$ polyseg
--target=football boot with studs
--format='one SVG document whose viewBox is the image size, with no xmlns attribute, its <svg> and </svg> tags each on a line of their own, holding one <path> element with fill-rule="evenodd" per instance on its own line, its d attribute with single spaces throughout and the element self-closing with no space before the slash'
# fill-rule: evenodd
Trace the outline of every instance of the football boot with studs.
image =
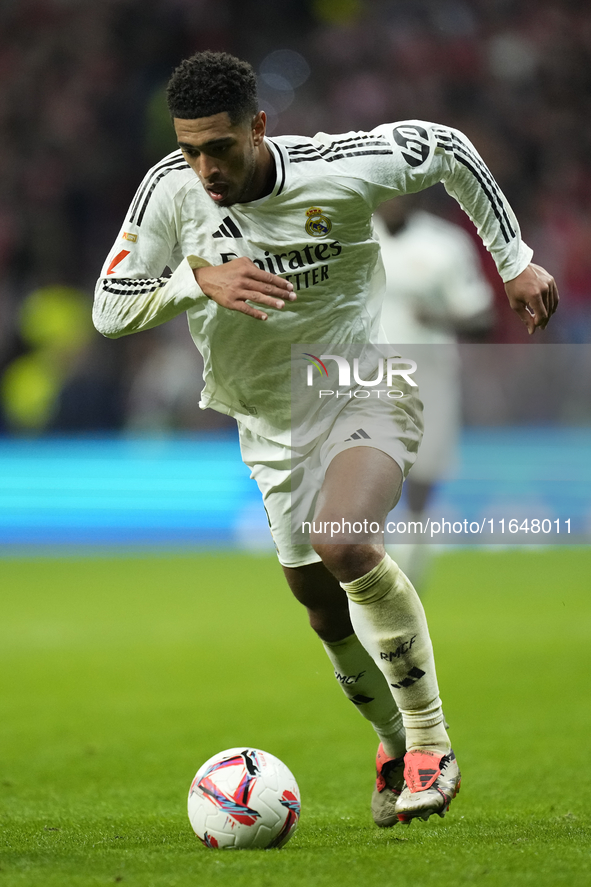
<svg viewBox="0 0 591 887">
<path fill-rule="evenodd" d="M 387 756 L 380 742 L 376 758 L 376 781 L 372 796 L 371 808 L 373 819 L 377 826 L 385 828 L 398 824 L 399 819 L 396 809 L 396 804 L 400 796 L 404 783 L 404 756 L 393 758 Z"/>
<path fill-rule="evenodd" d="M 460 791 L 461 775 L 453 750 L 444 754 L 432 750 L 415 749 L 406 753 L 404 760 L 404 786 L 394 807 L 399 822 L 408 823 L 415 818 L 426 820 L 433 814 L 444 817 L 452 801 Z"/>
</svg>

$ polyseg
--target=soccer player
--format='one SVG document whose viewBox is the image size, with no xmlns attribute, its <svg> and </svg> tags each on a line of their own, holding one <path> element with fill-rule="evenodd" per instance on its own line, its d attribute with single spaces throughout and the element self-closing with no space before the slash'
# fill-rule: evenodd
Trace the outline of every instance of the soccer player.
<svg viewBox="0 0 591 887">
<path fill-rule="evenodd" d="M 385 340 L 398 345 L 419 345 L 417 349 L 404 347 L 404 356 L 417 362 L 416 379 L 424 409 L 424 431 L 419 454 L 405 485 L 408 510 L 407 522 L 424 523 L 426 510 L 436 484 L 447 475 L 455 461 L 461 417 L 460 356 L 457 347 L 458 337 L 477 340 L 490 331 L 493 319 L 493 291 L 484 274 L 477 250 L 468 234 L 459 226 L 430 213 L 415 208 L 415 197 L 404 197 L 383 203 L 374 219 L 386 276 L 386 287 L 381 319 Z M 432 546 L 424 542 L 385 546 L 388 552 L 408 576 L 419 593 L 429 564 Z"/>
<path fill-rule="evenodd" d="M 365 402 L 354 398 L 336 399 L 332 424 L 308 429 L 306 459 L 321 467 L 321 490 L 300 483 L 303 463 L 293 473 L 290 425 L 290 344 L 311 342 L 378 343 L 382 274 L 371 218 L 375 207 L 394 195 L 420 190 L 441 180 L 474 220 L 506 283 L 508 299 L 531 333 L 546 326 L 558 303 L 555 282 L 543 269 L 531 264 L 532 251 L 521 242 L 517 221 L 482 160 L 465 137 L 448 127 L 416 121 L 379 126 L 370 133 L 265 138 L 265 113 L 258 110 L 255 75 L 249 65 L 226 54 L 202 52 L 181 63 L 168 86 L 168 102 L 180 148 L 162 160 L 144 178 L 105 265 L 96 290 L 94 319 L 97 330 L 112 338 L 151 328 L 186 310 L 193 339 L 203 356 L 205 385 L 200 403 L 236 417 L 243 456 L 260 487 L 280 561 L 293 594 L 307 608 L 311 625 L 322 640 L 345 693 L 372 724 L 380 740 L 371 812 L 380 827 L 445 813 L 459 786 L 460 774 L 444 723 L 426 617 L 415 591 L 373 533 L 352 536 L 345 525 L 381 526 L 399 497 L 403 479 L 414 459 L 421 434 L 420 403 L 409 393 L 402 405 L 393 400 L 378 401 L 389 432 L 376 441 L 355 433 Z M 308 514 L 321 523 L 342 521 L 342 531 L 330 541 L 314 530 L 303 545 L 292 540 L 290 516 L 291 497 L 309 497 Z"/>
</svg>

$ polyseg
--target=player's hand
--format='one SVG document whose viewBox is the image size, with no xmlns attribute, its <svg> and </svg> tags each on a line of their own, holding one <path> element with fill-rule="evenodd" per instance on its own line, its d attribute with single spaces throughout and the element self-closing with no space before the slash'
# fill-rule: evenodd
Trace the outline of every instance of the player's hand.
<svg viewBox="0 0 591 887">
<path fill-rule="evenodd" d="M 524 271 L 512 280 L 505 283 L 505 288 L 511 308 L 516 312 L 525 324 L 530 335 L 534 333 L 536 328 L 545 329 L 551 317 L 557 309 L 559 297 L 555 280 L 543 267 L 531 263 Z"/>
<path fill-rule="evenodd" d="M 268 316 L 264 310 L 260 310 L 247 303 L 252 302 L 275 309 L 283 309 L 286 300 L 291 301 L 296 299 L 292 284 L 278 276 L 260 269 L 247 257 L 240 257 L 222 265 L 202 267 L 194 270 L 196 280 L 203 292 L 220 305 L 229 309 L 239 311 L 259 320 L 266 320 Z"/>
</svg>

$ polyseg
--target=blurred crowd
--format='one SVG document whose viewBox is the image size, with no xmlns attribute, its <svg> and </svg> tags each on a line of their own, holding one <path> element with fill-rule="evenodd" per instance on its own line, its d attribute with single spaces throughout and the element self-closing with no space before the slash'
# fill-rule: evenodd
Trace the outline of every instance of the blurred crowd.
<svg viewBox="0 0 591 887">
<path fill-rule="evenodd" d="M 258 73 L 262 106 L 268 113 L 271 133 L 343 132 L 408 118 L 421 118 L 456 126 L 468 135 L 485 158 L 517 212 L 526 241 L 557 278 L 562 296 L 561 310 L 541 341 L 559 343 L 591 343 L 591 5 L 573 0 L 313 0 L 93 0 L 1 0 L 0 11 L 0 432 L 7 433 L 170 430 L 226 427 L 228 419 L 197 408 L 202 368 L 182 318 L 148 333 L 114 342 L 101 339 L 88 324 L 94 282 L 134 192 L 148 167 L 176 146 L 163 97 L 166 81 L 182 58 L 200 49 L 227 50 L 250 61 Z M 489 256 L 480 250 L 498 300 L 497 321 L 488 341 L 505 343 L 526 341 L 521 325 L 510 313 Z M 423 206 L 470 228 L 470 223 L 439 187 L 424 195 Z"/>
</svg>

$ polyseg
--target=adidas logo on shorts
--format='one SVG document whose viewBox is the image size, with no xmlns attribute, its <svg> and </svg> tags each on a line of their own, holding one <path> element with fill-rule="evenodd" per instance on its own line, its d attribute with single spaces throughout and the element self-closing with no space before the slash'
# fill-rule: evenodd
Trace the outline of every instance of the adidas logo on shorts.
<svg viewBox="0 0 591 887">
<path fill-rule="evenodd" d="M 348 437 L 345 442 L 352 440 L 367 439 L 371 439 L 369 434 L 367 434 L 363 429 L 359 429 L 351 435 L 349 439 Z"/>
</svg>

